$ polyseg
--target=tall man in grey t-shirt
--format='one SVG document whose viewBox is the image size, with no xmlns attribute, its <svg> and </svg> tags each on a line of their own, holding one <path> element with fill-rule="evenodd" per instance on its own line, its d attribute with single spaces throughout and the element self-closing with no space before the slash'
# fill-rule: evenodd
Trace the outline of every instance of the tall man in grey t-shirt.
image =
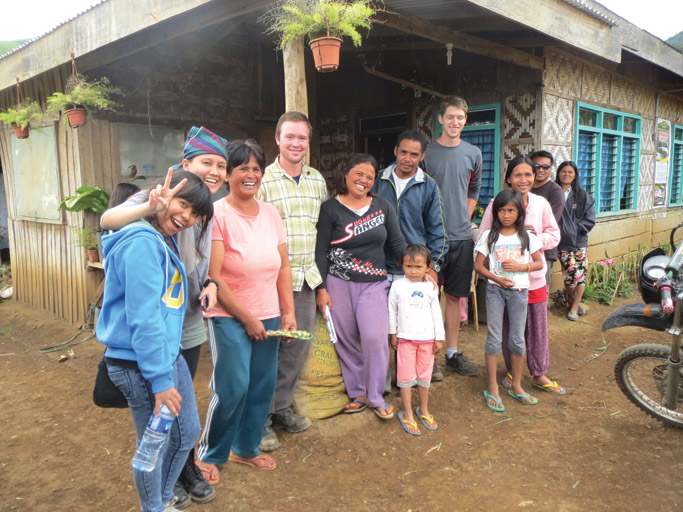
<svg viewBox="0 0 683 512">
<path fill-rule="evenodd" d="M 482 157 L 479 149 L 461 139 L 461 133 L 466 124 L 468 107 L 465 100 L 456 96 L 448 96 L 442 101 L 438 118 L 443 128 L 441 136 L 427 147 L 424 165 L 427 173 L 435 179 L 441 191 L 444 208 L 444 215 L 449 243 L 449 248 L 440 276 L 443 280 L 444 290 L 446 296 L 445 319 L 447 354 L 445 367 L 462 375 L 475 376 L 479 374 L 479 369 L 457 350 L 461 311 L 460 298 L 469 296 L 471 279 L 473 270 L 473 257 L 474 245 L 470 229 L 471 217 L 477 202 L 481 183 Z"/>
</svg>

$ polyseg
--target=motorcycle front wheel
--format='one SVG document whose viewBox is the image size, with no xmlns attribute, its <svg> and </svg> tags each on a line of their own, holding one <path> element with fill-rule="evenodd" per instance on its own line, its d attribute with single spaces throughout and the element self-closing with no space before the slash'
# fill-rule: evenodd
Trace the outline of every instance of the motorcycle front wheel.
<svg viewBox="0 0 683 512">
<path fill-rule="evenodd" d="M 671 353 L 671 348 L 666 346 L 651 344 L 641 344 L 626 349 L 618 357 L 615 366 L 615 377 L 619 386 L 624 394 L 639 408 L 649 415 L 669 425 L 679 428 L 683 428 L 683 373 L 678 388 L 678 410 L 669 409 L 663 405 L 669 369 L 668 364 L 668 359 Z"/>
</svg>

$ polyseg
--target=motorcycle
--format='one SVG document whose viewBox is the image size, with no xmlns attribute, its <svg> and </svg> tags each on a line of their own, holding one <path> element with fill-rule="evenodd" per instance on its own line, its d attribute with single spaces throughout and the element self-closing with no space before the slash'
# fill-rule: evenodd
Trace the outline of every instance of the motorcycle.
<svg viewBox="0 0 683 512">
<path fill-rule="evenodd" d="M 636 326 L 666 332 L 671 335 L 671 345 L 641 344 L 627 348 L 617 357 L 614 372 L 617 383 L 628 399 L 647 414 L 671 426 L 683 429 L 683 371 L 682 366 L 683 352 L 681 348 L 683 293 L 683 241 L 670 259 L 660 247 L 651 251 L 640 261 L 638 276 L 638 288 L 644 302 L 620 307 L 609 314 L 602 326 L 602 331 L 627 326 Z M 683 224 L 674 227 L 670 235 L 671 247 L 675 247 L 674 234 Z"/>
</svg>

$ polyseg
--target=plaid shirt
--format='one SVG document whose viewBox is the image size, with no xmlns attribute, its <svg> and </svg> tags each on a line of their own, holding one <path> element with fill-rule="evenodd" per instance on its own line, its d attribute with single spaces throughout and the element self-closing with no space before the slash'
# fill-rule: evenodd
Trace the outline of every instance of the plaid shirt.
<svg viewBox="0 0 683 512">
<path fill-rule="evenodd" d="M 327 188 L 325 180 L 317 170 L 304 165 L 298 184 L 280 165 L 277 157 L 274 163 L 266 168 L 256 199 L 271 203 L 279 212 L 287 232 L 287 246 L 292 272 L 293 290 L 301 291 L 305 279 L 310 288 L 315 289 L 322 281 L 319 271 L 315 262 L 315 249 L 317 233 L 316 227 L 322 202 L 327 199 Z"/>
</svg>

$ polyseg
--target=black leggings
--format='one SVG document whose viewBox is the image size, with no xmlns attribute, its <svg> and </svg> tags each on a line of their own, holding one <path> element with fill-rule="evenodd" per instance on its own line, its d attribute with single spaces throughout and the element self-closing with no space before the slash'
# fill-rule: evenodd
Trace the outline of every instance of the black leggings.
<svg viewBox="0 0 683 512">
<path fill-rule="evenodd" d="M 188 367 L 188 368 L 193 381 L 197 370 L 201 349 L 201 344 L 189 349 L 185 349 L 181 350 L 181 354 L 184 358 Z"/>
</svg>

